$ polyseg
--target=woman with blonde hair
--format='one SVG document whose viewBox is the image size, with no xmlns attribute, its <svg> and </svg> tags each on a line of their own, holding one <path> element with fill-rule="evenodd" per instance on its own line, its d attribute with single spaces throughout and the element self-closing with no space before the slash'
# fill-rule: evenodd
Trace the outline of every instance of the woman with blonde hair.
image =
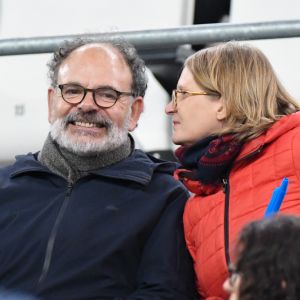
<svg viewBox="0 0 300 300">
<path fill-rule="evenodd" d="M 166 107 L 166 113 L 172 116 L 173 126 L 172 141 L 181 146 L 175 152 L 182 166 L 174 175 L 184 183 L 193 195 L 187 203 L 184 214 L 185 235 L 188 248 L 194 261 L 198 292 L 202 299 L 228 299 L 228 295 L 222 290 L 222 285 L 228 274 L 228 268 L 231 260 L 230 251 L 241 228 L 248 222 L 262 217 L 274 190 L 285 176 L 289 179 L 289 187 L 280 211 L 300 215 L 300 111 L 300 106 L 287 92 L 277 78 L 270 63 L 261 51 L 251 45 L 229 42 L 198 51 L 187 59 L 177 85 L 177 89 L 173 91 L 172 100 Z"/>
</svg>

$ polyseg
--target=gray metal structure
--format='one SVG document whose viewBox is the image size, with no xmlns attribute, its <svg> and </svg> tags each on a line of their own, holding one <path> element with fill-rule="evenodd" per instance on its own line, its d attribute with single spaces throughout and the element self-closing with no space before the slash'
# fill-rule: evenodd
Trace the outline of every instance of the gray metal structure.
<svg viewBox="0 0 300 300">
<path fill-rule="evenodd" d="M 51 36 L 45 37 L 20 38 L 4 39 L 0 39 L 0 56 L 43 53 L 47 53 L 51 52 L 59 46 L 64 40 L 80 36 L 102 41 L 107 41 L 122 37 L 128 40 L 139 49 L 159 49 L 178 46 L 185 44 L 203 44 L 215 42 L 219 42 L 233 40 L 244 40 L 267 39 L 281 38 L 300 37 L 300 20 L 290 20 L 286 21 L 259 22 L 255 23 L 223 23 L 199 25 L 194 25 L 165 29 L 153 30 L 125 31 L 106 33 L 74 35 Z"/>
</svg>

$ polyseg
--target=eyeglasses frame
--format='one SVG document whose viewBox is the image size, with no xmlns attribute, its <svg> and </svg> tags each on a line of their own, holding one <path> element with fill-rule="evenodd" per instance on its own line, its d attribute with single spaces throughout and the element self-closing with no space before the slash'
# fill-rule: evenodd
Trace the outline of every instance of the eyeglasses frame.
<svg viewBox="0 0 300 300">
<path fill-rule="evenodd" d="M 175 89 L 173 90 L 172 91 L 172 95 L 171 99 L 174 109 L 176 109 L 178 104 L 178 97 L 177 95 L 178 93 L 183 94 L 188 94 L 190 96 L 202 95 L 213 96 L 218 96 L 218 94 L 216 92 L 215 94 L 206 92 L 198 92 L 194 91 L 182 90 Z"/>
<path fill-rule="evenodd" d="M 96 106 L 103 109 L 110 108 L 115 105 L 118 100 L 123 96 L 133 96 L 134 98 L 134 94 L 131 92 L 122 92 L 110 87 L 101 87 L 94 89 L 85 88 L 78 84 L 72 84 L 66 83 L 68 84 L 58 84 L 57 86 L 60 90 L 62 99 L 69 104 L 73 105 L 77 105 L 81 103 L 85 98 L 88 92 L 91 92 L 93 100 Z M 104 88 L 108 88 L 116 92 L 117 96 L 117 97 L 114 103 L 111 104 L 113 105 L 107 106 L 102 106 L 96 103 L 95 95 L 96 91 Z M 64 98 L 63 94 L 63 90 L 64 86 L 69 86 L 67 85 L 72 86 L 70 85 L 75 86 L 82 88 L 84 92 L 82 99 L 80 101 L 73 103 L 75 102 L 70 102 Z"/>
</svg>

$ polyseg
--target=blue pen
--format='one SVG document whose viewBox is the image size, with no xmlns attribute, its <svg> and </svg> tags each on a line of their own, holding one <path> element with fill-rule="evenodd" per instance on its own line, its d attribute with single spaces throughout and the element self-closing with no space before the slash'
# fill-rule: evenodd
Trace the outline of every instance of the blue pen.
<svg viewBox="0 0 300 300">
<path fill-rule="evenodd" d="M 267 217 L 271 216 L 278 212 L 280 208 L 287 190 L 288 184 L 288 178 L 284 178 L 281 183 L 281 185 L 274 190 L 270 201 L 266 210 L 264 216 Z"/>
</svg>

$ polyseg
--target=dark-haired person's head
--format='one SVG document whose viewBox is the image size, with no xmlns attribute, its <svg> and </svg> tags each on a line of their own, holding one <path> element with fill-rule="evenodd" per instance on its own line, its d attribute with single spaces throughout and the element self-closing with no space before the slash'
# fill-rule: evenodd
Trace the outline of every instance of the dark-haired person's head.
<svg viewBox="0 0 300 300">
<path fill-rule="evenodd" d="M 231 276 L 224 282 L 224 288 L 231 293 L 230 300 L 238 299 L 243 300 L 293 300 L 300 299 L 300 259 L 299 255 L 300 251 L 300 217 L 281 215 L 252 222 L 245 226 L 240 235 L 236 249 L 236 260 L 231 271 Z"/>
</svg>

